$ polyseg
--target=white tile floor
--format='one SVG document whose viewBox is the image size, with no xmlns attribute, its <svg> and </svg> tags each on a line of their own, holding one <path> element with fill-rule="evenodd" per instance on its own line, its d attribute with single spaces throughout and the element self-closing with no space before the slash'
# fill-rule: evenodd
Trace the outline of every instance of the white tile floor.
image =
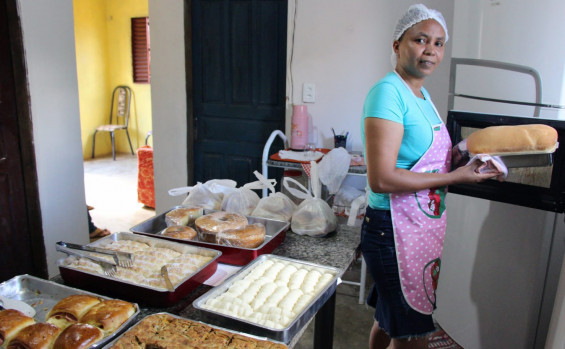
<svg viewBox="0 0 565 349">
<path fill-rule="evenodd" d="M 137 157 L 129 154 L 117 154 L 115 162 L 110 156 L 84 161 L 84 174 L 86 203 L 95 208 L 90 211 L 94 224 L 100 228 L 105 228 L 113 232 L 123 232 L 155 215 L 154 209 L 145 206 L 137 201 Z"/>
</svg>

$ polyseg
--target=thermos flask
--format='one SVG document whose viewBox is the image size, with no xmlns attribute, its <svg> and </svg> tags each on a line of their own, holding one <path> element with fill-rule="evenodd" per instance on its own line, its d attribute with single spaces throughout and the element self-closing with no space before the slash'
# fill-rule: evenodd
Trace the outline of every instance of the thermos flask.
<svg viewBox="0 0 565 349">
<path fill-rule="evenodd" d="M 293 105 L 293 112 L 291 122 L 291 149 L 300 151 L 304 150 L 308 142 L 308 136 L 309 118 L 307 109 L 307 105 Z"/>
</svg>

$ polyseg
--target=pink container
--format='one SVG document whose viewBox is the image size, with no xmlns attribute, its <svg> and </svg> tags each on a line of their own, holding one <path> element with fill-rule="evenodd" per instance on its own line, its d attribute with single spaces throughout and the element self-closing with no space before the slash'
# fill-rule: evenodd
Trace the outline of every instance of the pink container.
<svg viewBox="0 0 565 349">
<path fill-rule="evenodd" d="M 308 142 L 308 132 L 309 118 L 307 109 L 307 105 L 293 105 L 293 113 L 291 123 L 291 141 L 290 148 L 296 150 L 304 150 L 304 149 Z"/>
</svg>

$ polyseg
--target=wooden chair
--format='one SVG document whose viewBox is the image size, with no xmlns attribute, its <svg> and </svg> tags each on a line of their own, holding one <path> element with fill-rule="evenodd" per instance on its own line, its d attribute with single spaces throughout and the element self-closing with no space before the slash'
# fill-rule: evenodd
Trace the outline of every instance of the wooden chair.
<svg viewBox="0 0 565 349">
<path fill-rule="evenodd" d="M 129 121 L 131 100 L 132 93 L 130 87 L 123 85 L 115 87 L 112 94 L 110 114 L 109 119 L 109 123 L 104 125 L 98 126 L 94 132 L 93 136 L 92 157 L 93 159 L 95 156 L 95 139 L 97 132 L 108 132 L 110 135 L 112 147 L 112 152 L 113 160 L 115 160 L 115 132 L 121 130 L 125 131 L 129 144 L 132 156 L 134 153 L 128 130 L 128 125 Z"/>
</svg>

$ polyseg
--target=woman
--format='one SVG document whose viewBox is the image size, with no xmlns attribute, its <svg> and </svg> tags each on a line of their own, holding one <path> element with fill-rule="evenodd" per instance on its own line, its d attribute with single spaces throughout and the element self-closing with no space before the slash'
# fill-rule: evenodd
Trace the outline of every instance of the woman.
<svg viewBox="0 0 565 349">
<path fill-rule="evenodd" d="M 370 336 L 370 348 L 386 348 L 392 340 L 393 348 L 427 348 L 427 335 L 435 330 L 432 314 L 435 307 L 435 289 L 437 285 L 445 227 L 444 201 L 447 185 L 466 182 L 473 183 L 499 176 L 498 172 L 483 174 L 478 171 L 479 163 L 473 163 L 450 172 L 451 146 L 450 138 L 428 93 L 423 86 L 425 78 L 431 74 L 443 59 L 445 44 L 448 40 L 447 26 L 441 13 L 421 5 L 412 5 L 398 22 L 393 39 L 393 64 L 396 69 L 372 87 L 365 101 L 361 129 L 363 137 L 370 189 L 368 210 L 362 228 L 361 249 L 375 283 L 367 301 L 369 305 L 376 307 L 375 320 Z"/>
</svg>

